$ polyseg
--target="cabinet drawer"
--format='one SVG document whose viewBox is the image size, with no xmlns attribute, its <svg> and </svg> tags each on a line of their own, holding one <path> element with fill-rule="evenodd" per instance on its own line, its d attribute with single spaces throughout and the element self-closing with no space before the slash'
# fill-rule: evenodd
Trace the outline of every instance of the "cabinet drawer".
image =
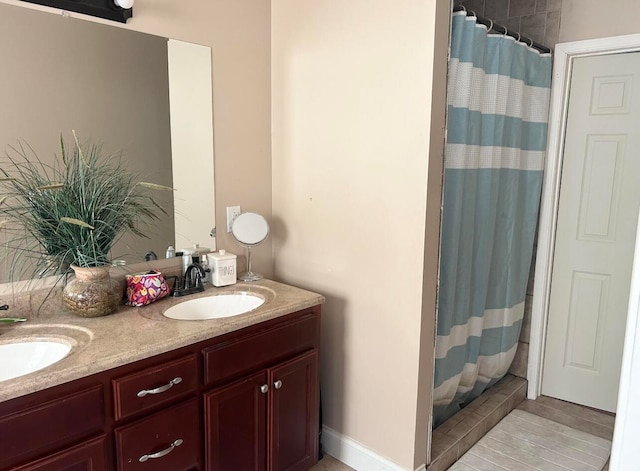
<svg viewBox="0 0 640 471">
<path fill-rule="evenodd" d="M 265 367 L 276 361 L 282 360 L 318 346 L 319 338 L 319 316 L 313 311 L 287 323 L 225 341 L 211 347 L 203 349 L 205 384 L 209 385 L 231 380 Z"/>
<path fill-rule="evenodd" d="M 0 470 L 10 466 L 47 453 L 55 449 L 63 447 L 95 434 L 102 432 L 104 424 L 104 403 L 102 386 L 96 386 L 91 388 L 74 393 L 0 418 Z"/>
<path fill-rule="evenodd" d="M 63 451 L 19 467 L 12 471 L 59 471 L 63 470 L 76 471 L 102 471 L 106 469 L 106 436 L 103 435 L 94 439 L 87 441 Z"/>
<path fill-rule="evenodd" d="M 114 429 L 116 443 L 118 470 L 123 471 L 146 470 L 160 470 L 183 471 L 199 465 L 201 435 L 198 402 L 195 398 L 182 404 L 177 405 L 126 426 Z"/>
<path fill-rule="evenodd" d="M 145 369 L 123 377 L 112 380 L 114 399 L 114 414 L 116 420 L 120 420 L 190 393 L 196 390 L 198 382 L 197 365 L 197 359 L 194 353 L 171 362 Z"/>
</svg>

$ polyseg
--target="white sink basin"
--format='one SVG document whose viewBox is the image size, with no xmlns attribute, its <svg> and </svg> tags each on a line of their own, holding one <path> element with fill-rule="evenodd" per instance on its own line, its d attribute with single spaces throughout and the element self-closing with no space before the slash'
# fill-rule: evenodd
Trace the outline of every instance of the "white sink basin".
<svg viewBox="0 0 640 471">
<path fill-rule="evenodd" d="M 24 342 L 0 344 L 0 381 L 3 381 L 25 375 L 44 368 L 57 362 L 67 356 L 71 349 L 70 345 L 54 341 L 26 341 Z"/>
<path fill-rule="evenodd" d="M 264 299 L 258 296 L 247 293 L 231 293 L 199 298 L 188 300 L 175 305 L 168 309 L 163 313 L 165 317 L 181 320 L 202 320 L 224 318 L 234 316 L 248 312 L 257 308 L 264 303 Z"/>
</svg>

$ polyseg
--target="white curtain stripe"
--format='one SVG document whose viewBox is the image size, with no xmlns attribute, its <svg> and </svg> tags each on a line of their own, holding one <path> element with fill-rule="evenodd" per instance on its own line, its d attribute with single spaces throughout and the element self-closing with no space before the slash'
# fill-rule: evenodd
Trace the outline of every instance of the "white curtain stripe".
<svg viewBox="0 0 640 471">
<path fill-rule="evenodd" d="M 523 316 L 525 303 L 523 302 L 511 308 L 486 310 L 483 317 L 470 317 L 467 323 L 462 325 L 453 326 L 448 336 L 437 336 L 436 345 L 436 359 L 441 359 L 446 358 L 448 351 L 452 348 L 466 344 L 469 337 L 480 337 L 484 329 L 510 327 L 521 320 Z"/>
<path fill-rule="evenodd" d="M 493 380 L 503 377 L 507 372 L 515 356 L 517 348 L 517 344 L 505 352 L 501 352 L 495 355 L 489 356 L 478 356 L 477 364 L 471 363 L 466 363 L 463 368 L 462 372 L 444 382 L 434 390 L 434 406 L 446 406 L 452 401 L 457 393 L 465 393 L 471 391 L 477 382 L 481 382 L 487 384 Z"/>
<path fill-rule="evenodd" d="M 530 151 L 509 147 L 503 147 L 483 146 L 460 144 L 446 144 L 445 167 L 449 169 L 498 169 L 505 168 L 517 170 L 536 171 L 542 171 L 544 167 L 546 151 Z"/>
<path fill-rule="evenodd" d="M 548 108 L 550 96 L 550 88 L 528 86 L 521 80 L 495 74 L 486 74 L 482 69 L 474 67 L 471 63 L 462 63 L 457 59 L 451 59 L 450 66 L 452 80 L 448 87 L 448 105 L 459 108 L 467 108 L 472 111 L 478 111 L 484 114 L 491 114 L 502 115 L 521 119 L 526 122 L 535 122 L 546 123 L 548 119 Z"/>
</svg>

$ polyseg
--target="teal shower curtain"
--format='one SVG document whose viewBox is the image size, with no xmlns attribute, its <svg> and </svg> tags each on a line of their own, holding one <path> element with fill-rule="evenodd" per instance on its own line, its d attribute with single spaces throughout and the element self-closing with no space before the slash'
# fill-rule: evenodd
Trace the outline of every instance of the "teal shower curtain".
<svg viewBox="0 0 640 471">
<path fill-rule="evenodd" d="M 463 11 L 454 13 L 448 89 L 448 126 L 445 165 L 435 372 L 434 422 L 436 426 L 478 396 L 507 373 L 516 351 L 524 310 L 524 303 L 536 229 L 545 155 L 552 59 L 550 54 L 543 54 L 512 38 L 499 34 L 488 34 L 487 28 Z"/>
</svg>

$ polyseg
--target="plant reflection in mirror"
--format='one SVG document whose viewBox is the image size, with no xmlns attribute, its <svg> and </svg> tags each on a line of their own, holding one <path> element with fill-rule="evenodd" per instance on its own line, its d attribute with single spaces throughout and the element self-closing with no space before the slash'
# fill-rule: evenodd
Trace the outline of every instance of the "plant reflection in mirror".
<svg viewBox="0 0 640 471">
<path fill-rule="evenodd" d="M 9 261 L 12 280 L 18 280 L 30 270 L 29 277 L 40 277 L 56 273 L 64 273 L 70 265 L 93 267 L 111 263 L 110 251 L 114 243 L 127 231 L 145 238 L 144 227 L 166 211 L 150 196 L 150 190 L 172 190 L 171 188 L 139 180 L 136 175 L 129 172 L 119 155 L 105 155 L 100 145 L 91 142 L 81 143 L 73 131 L 73 144 L 69 147 L 60 135 L 60 152 L 52 165 L 43 163 L 28 144 L 20 143 L 7 152 L 6 161 L 0 164 L 0 218 L 1 244 L 4 250 L 0 256 Z"/>
</svg>

